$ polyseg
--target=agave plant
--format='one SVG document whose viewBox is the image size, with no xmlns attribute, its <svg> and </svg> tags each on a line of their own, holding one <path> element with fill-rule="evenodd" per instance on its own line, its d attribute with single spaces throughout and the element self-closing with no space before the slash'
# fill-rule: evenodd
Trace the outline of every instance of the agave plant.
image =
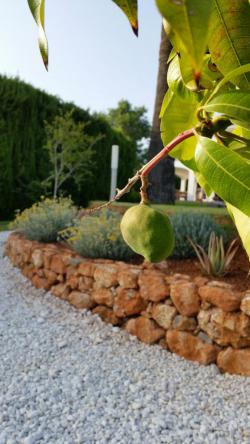
<svg viewBox="0 0 250 444">
<path fill-rule="evenodd" d="M 236 253 L 238 249 L 239 245 L 237 245 L 238 241 L 236 238 L 230 244 L 227 250 L 225 252 L 223 237 L 221 236 L 216 236 L 214 232 L 212 232 L 209 239 L 208 251 L 206 252 L 199 244 L 195 244 L 189 237 L 189 241 L 194 249 L 198 258 L 203 272 L 208 275 L 215 276 L 222 276 L 227 272 L 232 260 Z"/>
</svg>

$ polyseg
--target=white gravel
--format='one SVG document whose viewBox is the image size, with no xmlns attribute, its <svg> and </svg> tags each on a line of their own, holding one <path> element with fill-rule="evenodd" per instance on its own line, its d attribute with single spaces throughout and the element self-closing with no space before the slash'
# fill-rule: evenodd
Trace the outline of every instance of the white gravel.
<svg viewBox="0 0 250 444">
<path fill-rule="evenodd" d="M 97 317 L 84 310 L 75 310 L 69 304 L 32 287 L 19 271 L 11 266 L 7 258 L 2 257 L 3 243 L 8 233 L 0 233 L 0 444 L 89 444 L 93 443 L 156 444 L 250 444 L 250 379 L 237 376 L 221 375 L 215 366 L 204 367 L 184 360 L 156 346 L 146 346 L 118 328 L 105 324 Z"/>
</svg>

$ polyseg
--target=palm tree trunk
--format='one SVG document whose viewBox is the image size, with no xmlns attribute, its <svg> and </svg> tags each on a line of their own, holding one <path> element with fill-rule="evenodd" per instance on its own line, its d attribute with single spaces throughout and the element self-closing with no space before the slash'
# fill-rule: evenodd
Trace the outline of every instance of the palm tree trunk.
<svg viewBox="0 0 250 444">
<path fill-rule="evenodd" d="M 162 102 L 168 88 L 167 83 L 167 74 L 168 66 L 167 61 L 172 48 L 162 25 L 161 35 L 161 39 L 159 55 L 159 65 L 157 82 L 156 95 L 152 127 L 149 149 L 148 156 L 149 160 L 157 154 L 161 150 L 163 146 L 160 133 L 160 121 L 159 116 Z M 173 204 L 175 201 L 175 185 L 174 164 L 174 160 L 170 157 L 163 160 L 153 169 L 149 175 L 149 180 L 150 184 L 148 190 L 149 198 L 152 202 L 159 203 L 168 203 Z"/>
</svg>

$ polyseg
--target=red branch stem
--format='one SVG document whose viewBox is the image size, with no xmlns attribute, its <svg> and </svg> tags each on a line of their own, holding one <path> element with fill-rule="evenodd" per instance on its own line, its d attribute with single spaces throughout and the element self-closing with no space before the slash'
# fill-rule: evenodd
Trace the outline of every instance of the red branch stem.
<svg viewBox="0 0 250 444">
<path fill-rule="evenodd" d="M 181 133 L 167 145 L 150 161 L 143 167 L 138 172 L 140 176 L 145 176 L 165 157 L 166 157 L 171 150 L 183 141 L 195 135 L 195 133 L 194 129 L 190 129 Z"/>
</svg>

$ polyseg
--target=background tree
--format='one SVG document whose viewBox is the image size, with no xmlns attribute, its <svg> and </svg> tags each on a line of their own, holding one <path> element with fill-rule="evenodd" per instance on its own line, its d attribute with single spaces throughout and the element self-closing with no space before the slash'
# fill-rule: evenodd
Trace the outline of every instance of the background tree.
<svg viewBox="0 0 250 444">
<path fill-rule="evenodd" d="M 71 178 L 79 189 L 81 185 L 91 173 L 91 169 L 93 161 L 93 155 L 96 154 L 93 149 L 94 146 L 104 135 L 93 136 L 87 135 L 85 129 L 88 123 L 80 122 L 76 123 L 73 118 L 73 109 L 62 115 L 57 115 L 51 123 L 45 122 L 45 129 L 47 140 L 45 147 L 48 151 L 50 160 L 52 167 L 52 171 L 50 175 L 43 183 L 47 185 L 53 182 L 53 197 L 56 198 L 60 189 L 65 182 Z"/>
<path fill-rule="evenodd" d="M 156 154 L 160 152 L 163 147 L 163 144 L 161 139 L 160 124 L 160 112 L 163 100 L 168 88 L 167 81 L 168 60 L 172 47 L 172 46 L 162 25 L 159 55 L 159 63 L 155 101 L 153 118 L 148 155 L 148 160 L 152 159 Z M 171 204 L 175 202 L 175 184 L 174 159 L 168 156 L 159 163 L 151 172 L 149 176 L 149 187 L 148 191 L 150 200 L 156 203 L 167 203 Z"/>
<path fill-rule="evenodd" d="M 137 146 L 136 147 L 138 162 L 140 164 L 144 163 L 146 155 L 146 150 L 151 127 L 147 117 L 147 109 L 143 106 L 137 107 L 133 107 L 129 101 L 122 99 L 124 100 L 119 101 L 117 107 L 110 109 L 107 115 L 107 119 L 110 125 L 115 129 L 119 131 L 133 143 Z"/>
</svg>

